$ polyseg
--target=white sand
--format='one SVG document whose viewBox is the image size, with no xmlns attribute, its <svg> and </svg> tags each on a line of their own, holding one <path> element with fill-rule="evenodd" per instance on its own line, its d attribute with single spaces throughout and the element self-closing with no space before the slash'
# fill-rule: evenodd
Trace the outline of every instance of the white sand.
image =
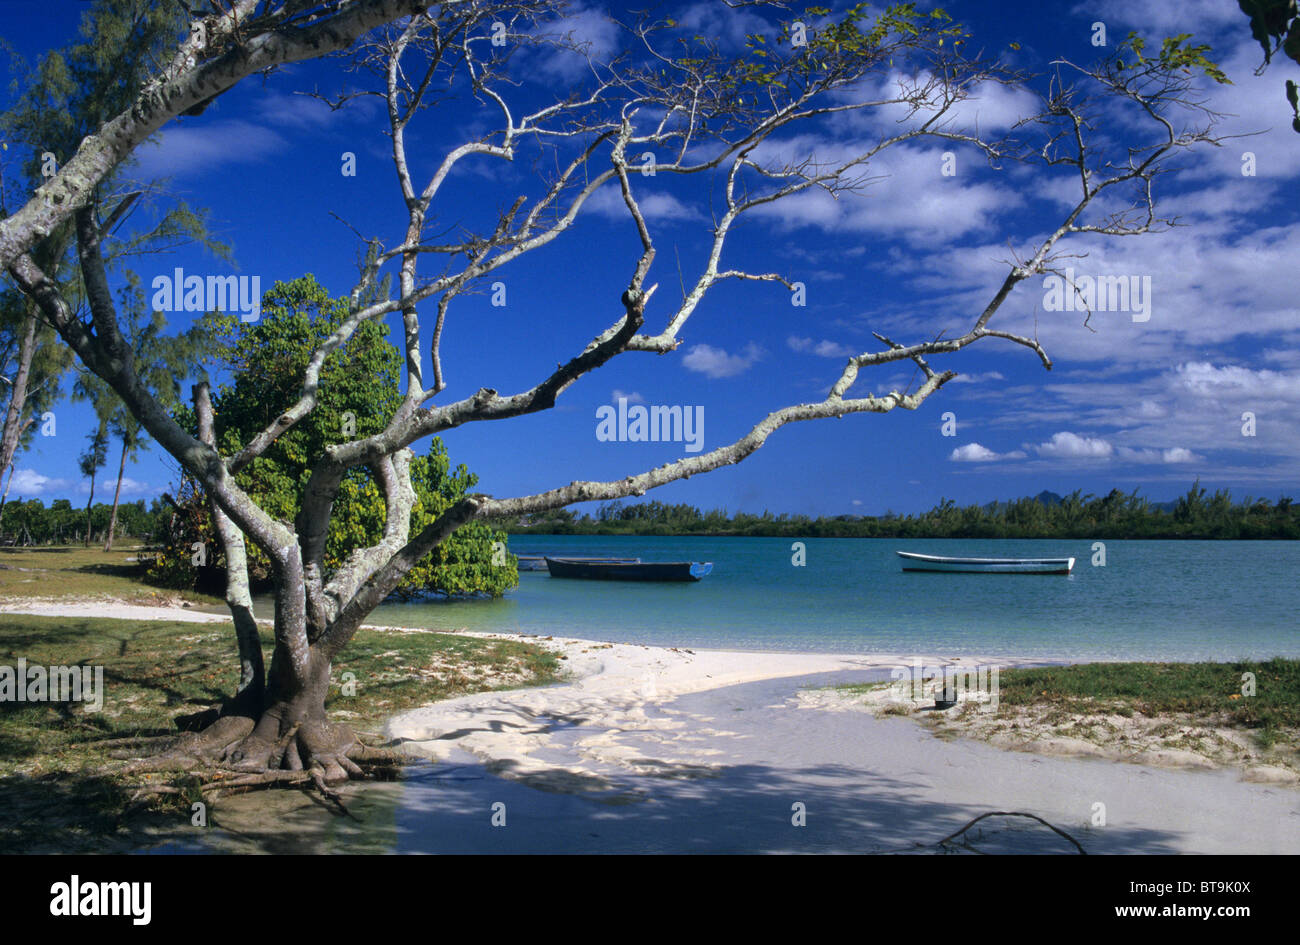
<svg viewBox="0 0 1300 945">
<path fill-rule="evenodd" d="M 1233 771 L 1194 771 L 1011 751 L 967 739 L 941 740 L 913 721 L 845 710 L 836 698 L 807 695 L 810 687 L 882 677 L 892 666 L 910 666 L 916 655 L 845 655 L 696 650 L 495 634 L 472 635 L 539 642 L 566 657 L 568 681 L 543 688 L 487 692 L 425 706 L 390 719 L 387 733 L 440 766 L 401 784 L 368 789 L 397 807 L 397 849 L 419 852 L 680 851 L 855 852 L 924 850 L 980 813 L 1001 810 L 1028 811 L 1071 833 L 1092 853 L 1300 853 L 1300 791 L 1288 786 L 1246 783 Z M 26 601 L 0 605 L 2 612 L 146 619 L 225 620 L 183 608 Z M 1072 852 L 1060 837 L 1030 822 L 1007 820 L 980 833 L 983 852 Z M 488 819 L 498 803 L 510 807 L 510 831 L 492 831 Z M 960 661 L 1007 666 L 1030 661 L 965 657 Z M 791 825 L 795 804 L 807 808 L 806 824 Z M 926 659 L 932 667 L 955 660 Z"/>
<path fill-rule="evenodd" d="M 135 605 L 109 600 L 50 599 L 28 598 L 19 600 L 0 601 L 0 613 L 23 614 L 42 616 L 102 618 L 137 620 L 166 620 L 186 622 L 230 622 L 229 614 L 212 614 L 181 606 L 163 606 Z"/>
</svg>

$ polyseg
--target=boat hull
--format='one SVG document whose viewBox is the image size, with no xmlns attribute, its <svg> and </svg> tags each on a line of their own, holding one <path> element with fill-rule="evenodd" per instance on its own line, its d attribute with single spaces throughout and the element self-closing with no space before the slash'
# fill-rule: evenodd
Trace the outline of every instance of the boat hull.
<svg viewBox="0 0 1300 945">
<path fill-rule="evenodd" d="M 518 571 L 547 571 L 547 567 L 545 555 L 517 555 Z M 623 558 L 588 556 L 575 556 L 565 560 L 616 563 L 638 563 L 640 558 Z"/>
<path fill-rule="evenodd" d="M 895 553 L 903 559 L 902 566 L 904 571 L 963 573 L 1061 574 L 1070 574 L 1074 566 L 1075 558 L 967 558 L 927 555 L 900 551 Z"/>
<path fill-rule="evenodd" d="M 681 562 L 608 562 L 553 558 L 547 557 L 546 563 L 551 576 L 560 578 L 599 580 L 662 582 L 680 582 L 697 581 L 711 572 L 712 563 Z"/>
</svg>

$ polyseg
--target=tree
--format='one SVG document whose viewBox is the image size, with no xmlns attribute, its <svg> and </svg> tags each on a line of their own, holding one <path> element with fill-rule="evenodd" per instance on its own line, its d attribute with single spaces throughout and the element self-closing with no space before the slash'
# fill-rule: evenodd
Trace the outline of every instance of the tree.
<svg viewBox="0 0 1300 945">
<path fill-rule="evenodd" d="M 263 296 L 259 321 L 249 322 L 218 314 L 209 316 L 201 327 L 213 368 L 230 379 L 212 395 L 217 443 L 233 451 L 276 418 L 277 406 L 291 398 L 315 349 L 338 329 L 348 312 L 348 299 L 332 299 L 312 275 L 277 283 Z M 300 503 L 311 470 L 306 461 L 334 443 L 380 432 L 400 403 L 401 356 L 386 338 L 387 328 L 380 322 L 367 322 L 325 360 L 320 376 L 321 399 L 316 409 L 237 475 L 237 482 L 261 508 L 289 520 Z M 413 569 L 394 592 L 403 597 L 415 597 L 426 594 L 499 596 L 517 584 L 517 570 L 512 559 L 493 564 L 497 542 L 504 544 L 506 534 L 475 521 L 458 530 Z M 381 490 L 366 469 L 352 470 L 342 486 L 333 511 L 324 562 L 330 571 L 342 566 L 351 549 L 373 546 L 383 534 L 385 505 Z M 426 455 L 411 459 L 411 476 L 417 499 L 411 510 L 411 528 L 417 530 L 470 492 L 478 479 L 462 465 L 452 468 L 443 442 L 435 436 Z M 150 573 L 164 583 L 194 587 L 195 569 L 173 566 L 188 558 L 194 541 L 216 545 L 216 535 L 210 529 L 181 528 Z M 255 547 L 249 551 L 250 576 L 255 583 L 270 577 L 270 560 Z M 207 502 L 200 488 L 190 501 Z M 182 512 L 181 521 L 194 522 L 193 517 Z"/>
<path fill-rule="evenodd" d="M 131 353 L 137 374 L 145 387 L 160 404 L 170 409 L 179 404 L 184 381 L 198 370 L 199 354 L 207 348 L 208 328 L 201 323 L 183 334 L 168 336 L 166 314 L 160 311 L 147 312 L 144 306 L 144 296 L 134 273 L 127 273 L 128 281 L 119 294 L 123 337 Z M 104 549 L 110 552 L 117 523 L 121 488 L 127 461 L 148 447 L 147 434 L 112 387 L 95 374 L 81 369 L 73 386 L 72 399 L 91 403 L 101 423 L 120 444 L 117 478 Z"/>
<path fill-rule="evenodd" d="M 81 474 L 90 480 L 89 498 L 86 508 L 86 526 L 84 545 L 89 547 L 91 536 L 91 510 L 93 502 L 96 477 L 99 469 L 103 468 L 107 460 L 107 452 L 109 440 L 107 423 L 102 420 L 96 430 L 87 436 L 89 447 L 79 456 L 78 464 Z"/>
<path fill-rule="evenodd" d="M 188 28 L 188 15 L 180 5 L 150 3 L 146 0 L 118 0 L 99 4 L 81 20 L 82 40 L 65 50 L 48 52 L 26 78 L 25 91 L 0 118 L 0 136 L 9 155 L 24 154 L 18 178 L 7 177 L 0 162 L 0 219 L 9 213 L 8 190 L 18 183 L 38 193 L 65 159 L 110 118 L 129 107 L 158 56 L 175 41 L 176 31 Z M 30 438 L 36 418 L 59 396 L 62 377 L 71 365 L 70 350 L 41 316 L 34 299 L 11 290 L 0 292 L 0 375 L 9 394 L 0 437 L 0 476 L 12 475 L 17 450 Z M 168 207 L 153 228 L 104 249 L 107 266 L 121 256 L 161 251 L 182 241 L 197 241 L 219 257 L 227 257 L 230 249 L 209 236 L 204 214 L 181 203 Z M 83 295 L 76 263 L 67 257 L 76 237 L 72 219 L 65 216 L 56 226 L 37 225 L 31 253 L 38 267 L 56 286 L 73 310 L 80 310 Z M 105 173 L 97 188 L 115 206 L 104 227 L 106 237 L 122 224 L 151 188 L 150 184 L 114 194 L 132 163 L 129 156 Z M 0 516 L 8 493 L 8 483 L 0 497 Z"/>
<path fill-rule="evenodd" d="M 325 7 L 238 1 L 197 21 L 169 60 L 140 87 L 133 105 L 106 122 L 26 205 L 0 224 L 0 261 L 89 369 L 112 385 L 152 437 L 203 485 L 227 560 L 229 601 L 239 629 L 248 617 L 246 540 L 269 560 L 276 606 L 275 642 L 263 698 L 231 700 L 218 721 L 159 760 L 158 765 L 224 765 L 270 781 L 310 777 L 321 785 L 357 774 L 374 753 L 324 712 L 332 663 L 366 617 L 431 552 L 468 522 L 538 513 L 582 501 L 613 501 L 744 460 L 787 423 L 919 408 L 956 375 L 929 362 L 991 338 L 1026 347 L 1049 369 L 1053 362 L 1038 341 L 990 325 L 1019 284 L 1057 269 L 1063 241 L 1077 234 L 1124 236 L 1161 231 L 1152 188 L 1169 159 L 1213 140 L 1214 116 L 1195 106 L 1197 74 L 1215 76 L 1202 48 L 1167 40 L 1153 56 L 1132 40 L 1096 67 L 1061 61 L 1043 89 L 1042 110 L 1017 129 L 1027 140 L 989 140 L 956 110 L 982 84 L 1029 81 L 997 64 L 966 56 L 967 35 L 944 14 L 901 3 L 871 17 L 862 4 L 835 19 L 815 7 L 803 14 L 820 28 L 799 45 L 782 3 L 746 2 L 771 28 L 738 54 L 648 15 L 620 26 L 636 45 L 625 58 L 605 62 L 568 38 L 559 0 L 473 0 L 432 6 L 395 0 L 358 0 Z M 732 228 L 755 210 L 819 190 L 845 196 L 864 187 L 872 160 L 897 144 L 920 140 L 961 143 L 997 162 L 1015 160 L 1068 169 L 1078 185 L 1073 204 L 1046 235 L 1013 263 L 964 333 L 908 344 L 877 335 L 880 347 L 849 357 L 823 400 L 778 408 L 733 442 L 613 481 L 578 481 L 521 497 L 466 495 L 414 530 L 413 444 L 468 424 L 504 421 L 550 409 L 574 383 L 621 356 L 672 353 L 701 301 L 718 283 L 749 280 L 795 288 L 784 274 L 721 266 Z M 241 442 L 219 441 L 209 386 L 195 386 L 196 437 L 167 413 L 138 378 L 121 328 L 103 258 L 105 176 L 143 140 L 176 115 L 194 113 L 246 75 L 354 46 L 351 55 L 359 93 L 377 95 L 386 106 L 388 149 L 405 214 L 369 261 L 338 327 L 309 357 L 297 387 L 261 428 Z M 583 206 L 603 187 L 617 196 L 638 242 L 612 324 L 532 386 L 508 395 L 486 387 L 456 401 L 435 402 L 447 387 L 439 339 L 458 298 L 487 284 L 512 262 L 565 236 Z M 290 522 L 257 504 L 238 477 L 321 406 L 324 365 L 359 329 L 391 313 L 400 319 L 404 354 L 401 401 L 380 430 L 318 447 Z M 661 155 L 655 172 L 713 185 L 716 215 L 709 246 L 678 301 L 651 306 L 658 285 L 649 279 L 659 249 L 641 204 L 647 192 L 633 164 L 646 150 Z M 540 170 L 530 193 L 507 192 L 489 225 L 432 236 L 439 197 L 457 164 L 481 159 L 532 160 Z M 768 145 L 835 114 L 891 114 L 897 108 L 909 116 L 844 158 L 789 160 Z M 472 135 L 446 151 L 429 177 L 418 181 L 408 155 L 408 130 L 464 84 L 480 107 Z M 368 469 L 385 500 L 383 534 L 330 568 L 330 522 L 353 470 Z M 71 218 L 92 322 L 82 322 L 28 251 L 41 234 Z M 545 75 L 515 62 L 512 50 L 587 55 L 590 67 L 576 89 L 557 99 Z M 922 378 L 916 389 L 863 396 L 850 392 L 863 369 L 910 362 Z M 395 298 L 371 291 L 385 266 L 398 275 Z M 886 93 L 863 95 L 871 80 L 886 77 Z M 1109 135 L 1090 134 L 1103 106 Z M 493 46 L 492 35 L 505 35 L 509 49 Z"/>
<path fill-rule="evenodd" d="M 38 420 L 54 403 L 60 394 L 60 381 L 71 363 L 70 350 L 60 340 L 52 328 L 41 321 L 38 308 L 31 300 L 12 289 L 0 292 L 0 387 L 5 394 L 3 420 L 0 429 L 0 472 L 4 485 L 0 497 L 0 524 L 3 518 L 18 452 L 28 444 L 39 428 Z"/>
</svg>

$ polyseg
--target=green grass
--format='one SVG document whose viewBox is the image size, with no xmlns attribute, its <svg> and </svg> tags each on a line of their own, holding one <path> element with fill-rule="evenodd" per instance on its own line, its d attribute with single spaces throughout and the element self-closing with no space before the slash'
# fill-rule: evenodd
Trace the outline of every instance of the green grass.
<svg viewBox="0 0 1300 945">
<path fill-rule="evenodd" d="M 106 554 L 98 544 L 88 547 L 66 546 L 0 548 L 0 601 L 28 598 L 54 598 L 63 597 L 84 598 L 111 597 L 130 603 L 152 604 L 178 598 L 203 603 L 222 604 L 220 599 L 192 591 L 181 592 L 152 587 L 143 583 L 144 569 L 135 559 L 140 549 L 133 546 L 121 546 Z"/>
<path fill-rule="evenodd" d="M 1188 715 L 1199 721 L 1250 730 L 1263 748 L 1282 740 L 1295 739 L 1300 730 L 1300 660 L 1277 658 L 1266 661 L 1243 661 L 1224 663 L 1093 663 L 1054 667 L 1002 669 L 999 674 L 999 706 L 1048 709 L 1048 720 L 1076 715 L 1140 714 L 1152 718 L 1168 715 Z M 1242 695 L 1243 673 L 1255 673 L 1255 696 Z M 835 688 L 850 694 L 863 694 L 874 685 L 848 685 Z"/>
<path fill-rule="evenodd" d="M 214 705 L 234 691 L 237 675 L 233 630 L 228 624 L 0 615 L 0 665 L 14 666 L 21 656 L 31 665 L 103 665 L 106 694 L 101 712 L 87 712 L 81 704 L 0 702 L 0 852 L 102 850 L 136 842 L 141 830 L 158 823 L 176 824 L 178 804 L 188 805 L 188 798 L 166 798 L 125 818 L 137 781 L 92 773 L 112 760 L 100 743 L 122 737 L 175 734 L 175 718 Z M 437 633 L 407 633 L 362 629 L 333 666 L 333 686 L 327 704 L 334 716 L 360 732 L 378 732 L 385 718 L 410 707 L 495 687 L 487 673 L 506 670 L 519 674 L 517 685 L 550 683 L 556 679 L 560 662 L 546 650 L 527 643 L 477 639 Z M 342 694 L 343 673 L 355 674 L 356 695 Z M 262 632 L 269 659 L 271 636 L 267 628 Z"/>
<path fill-rule="evenodd" d="M 1251 730 L 1264 747 L 1272 744 L 1287 732 L 1300 731 L 1300 660 L 1276 658 L 1266 661 L 1242 661 L 1226 663 L 1103 663 L 1044 668 L 1003 670 L 1000 675 L 1000 701 L 1007 706 L 1047 705 L 1071 712 L 1137 712 L 1149 717 L 1181 713 L 1212 722 Z M 1242 695 L 1244 673 L 1255 674 L 1255 695 Z"/>
</svg>

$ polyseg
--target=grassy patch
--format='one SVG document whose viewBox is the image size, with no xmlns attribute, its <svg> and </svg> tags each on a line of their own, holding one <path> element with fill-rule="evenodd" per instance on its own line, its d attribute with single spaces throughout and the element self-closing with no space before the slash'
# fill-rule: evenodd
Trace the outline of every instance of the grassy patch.
<svg viewBox="0 0 1300 945">
<path fill-rule="evenodd" d="M 1069 714 L 1184 715 L 1251 730 L 1264 745 L 1271 744 L 1285 732 L 1300 730 L 1300 660 L 1276 658 L 1268 661 L 1246 661 L 1227 663 L 1102 663 L 1040 668 L 1008 669 L 1000 673 L 1000 700 L 1003 705 L 1049 707 Z M 1255 674 L 1256 695 L 1242 695 L 1244 673 Z"/>
<path fill-rule="evenodd" d="M 125 818 L 137 782 L 92 773 L 112 760 L 101 743 L 111 739 L 176 733 L 173 719 L 216 703 L 234 691 L 237 677 L 233 631 L 228 624 L 0 615 L 0 665 L 15 666 L 19 657 L 36 666 L 104 666 L 103 710 L 89 713 L 82 704 L 0 702 L 0 852 L 102 850 L 131 845 L 141 830 L 162 820 L 174 827 L 179 808 L 190 803 L 185 797 L 165 798 Z M 360 731 L 377 732 L 384 718 L 415 705 L 503 686 L 536 685 L 554 681 L 560 664 L 549 652 L 531 644 L 461 637 L 455 635 L 362 629 L 333 666 L 333 687 L 327 704 L 333 716 Z M 355 695 L 344 695 L 345 672 L 354 675 Z M 269 628 L 263 634 L 269 659 L 271 640 Z"/>
<path fill-rule="evenodd" d="M 1202 754 L 1221 762 L 1231 757 L 1250 762 L 1280 763 L 1294 768 L 1300 759 L 1300 660 L 1277 658 L 1271 660 L 1222 663 L 1098 663 L 1036 668 L 1010 668 L 999 671 L 999 708 L 991 716 L 973 704 L 955 713 L 925 713 L 924 718 L 940 728 L 957 722 L 957 729 L 972 735 L 1023 732 L 1026 737 L 1063 736 L 1135 753 L 1154 748 L 1175 748 Z M 846 695 L 879 701 L 889 683 L 868 683 L 834 687 Z M 884 701 L 878 709 L 882 714 L 908 714 L 914 705 Z M 1246 673 L 1254 674 L 1255 694 L 1242 693 Z"/>
<path fill-rule="evenodd" d="M 155 588 L 143 584 L 144 568 L 136 559 L 140 549 L 135 547 L 119 547 L 105 554 L 100 546 L 75 546 L 25 547 L 0 548 L 0 600 L 70 597 L 81 598 L 110 597 L 129 603 L 155 604 L 163 600 L 182 599 L 205 603 L 222 604 L 221 599 L 194 592 L 181 592 Z"/>
</svg>

